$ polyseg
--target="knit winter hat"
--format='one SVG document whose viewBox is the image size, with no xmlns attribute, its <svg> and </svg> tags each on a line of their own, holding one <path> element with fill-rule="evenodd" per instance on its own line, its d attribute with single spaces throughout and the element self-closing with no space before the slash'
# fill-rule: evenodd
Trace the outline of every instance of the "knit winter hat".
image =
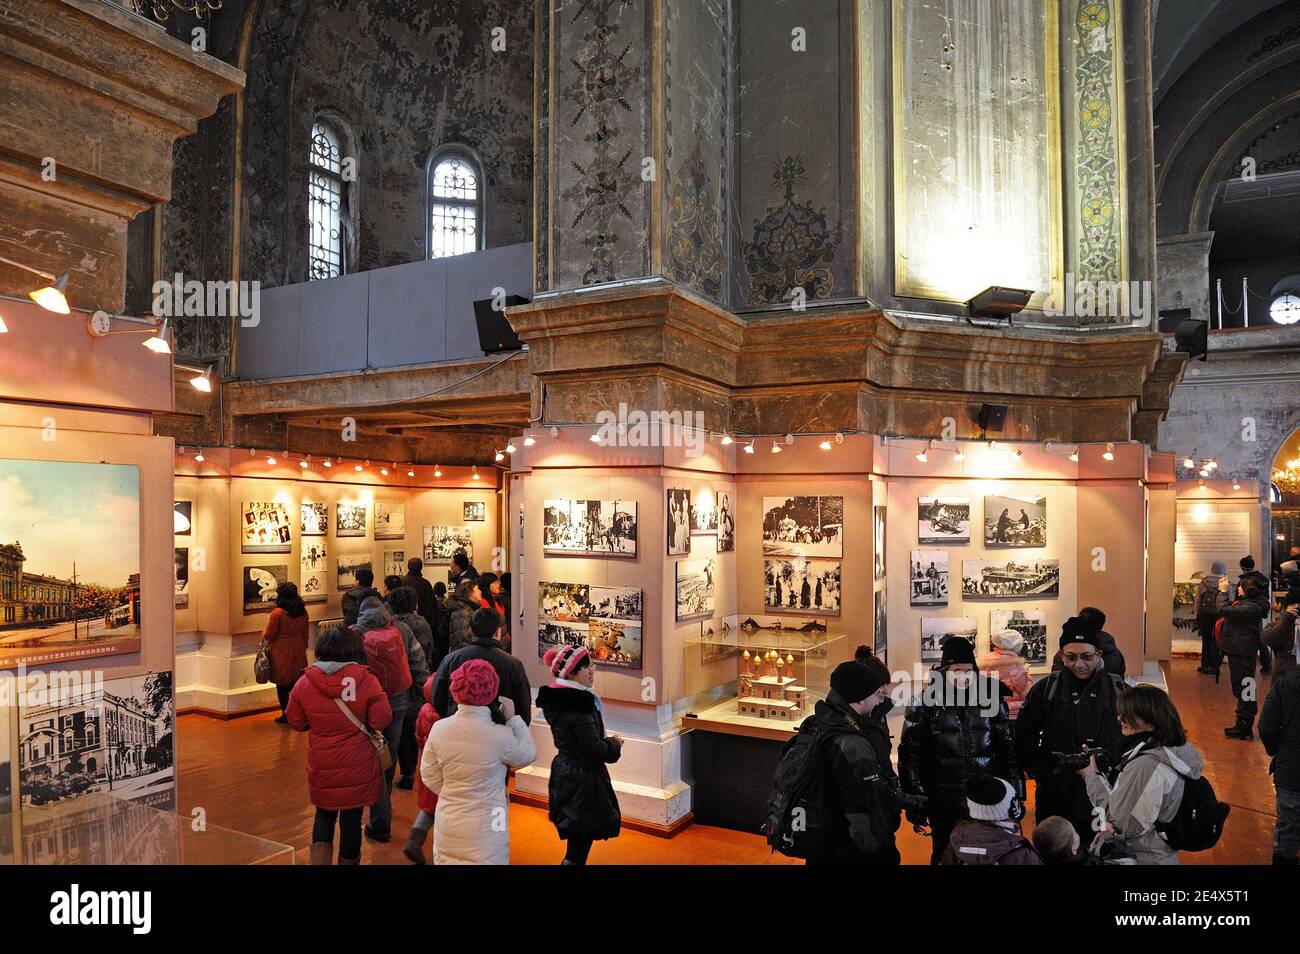
<svg viewBox="0 0 1300 954">
<path fill-rule="evenodd" d="M 847 661 L 838 665 L 830 676 L 830 686 L 848 703 L 856 703 L 862 701 L 888 683 L 889 677 L 887 669 L 875 659 L 876 665 L 868 665 L 855 661 Z"/>
<path fill-rule="evenodd" d="M 990 775 L 977 775 L 969 777 L 965 784 L 965 794 L 971 819 L 996 822 L 1009 820 L 1011 807 L 1016 794 L 1013 788 L 1003 779 Z"/>
<path fill-rule="evenodd" d="M 1226 566 L 1224 561 L 1212 561 L 1211 568 L 1211 573 L 1214 575 L 1221 576 L 1226 573 Z"/>
<path fill-rule="evenodd" d="M 1019 653 L 1024 646 L 1024 638 L 1022 634 L 1010 627 L 991 634 L 990 639 L 993 646 L 1013 652 Z"/>
<path fill-rule="evenodd" d="M 589 653 L 585 646 L 578 646 L 566 645 L 561 647 L 548 650 L 543 657 L 543 662 L 557 678 L 566 679 L 571 679 L 581 666 L 584 660 L 589 659 Z"/>
<path fill-rule="evenodd" d="M 1253 556 L 1248 555 L 1240 559 L 1239 563 L 1241 570 L 1248 572 L 1254 570 L 1256 565 Z"/>
<path fill-rule="evenodd" d="M 498 698 L 500 683 L 496 670 L 486 661 L 481 659 L 473 659 L 459 666 L 451 676 L 450 688 L 453 699 L 460 705 L 475 706 L 486 706 Z"/>
<path fill-rule="evenodd" d="M 1069 643 L 1089 644 L 1099 650 L 1102 648 L 1098 637 L 1097 629 L 1078 617 L 1070 617 L 1063 625 L 1059 645 L 1062 650 Z"/>
<path fill-rule="evenodd" d="M 973 645 L 962 636 L 954 636 L 947 639 L 942 645 L 939 668 L 943 669 L 953 664 L 969 664 L 974 666 L 976 662 Z"/>
</svg>

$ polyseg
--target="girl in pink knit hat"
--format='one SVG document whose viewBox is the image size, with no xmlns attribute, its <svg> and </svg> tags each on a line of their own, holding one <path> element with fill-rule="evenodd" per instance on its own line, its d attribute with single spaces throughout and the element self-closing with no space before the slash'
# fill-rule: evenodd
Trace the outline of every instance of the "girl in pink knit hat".
<svg viewBox="0 0 1300 954">
<path fill-rule="evenodd" d="M 499 697 L 499 677 L 488 661 L 472 658 L 451 674 L 450 691 L 458 706 L 453 714 L 432 724 L 421 759 L 420 772 L 422 783 L 438 796 L 434 820 L 434 864 L 509 864 L 508 804 L 505 778 L 509 767 L 520 768 L 532 763 L 538 752 L 527 726 L 516 712 L 511 698 Z M 505 725 L 494 724 L 489 704 L 498 699 Z"/>
</svg>

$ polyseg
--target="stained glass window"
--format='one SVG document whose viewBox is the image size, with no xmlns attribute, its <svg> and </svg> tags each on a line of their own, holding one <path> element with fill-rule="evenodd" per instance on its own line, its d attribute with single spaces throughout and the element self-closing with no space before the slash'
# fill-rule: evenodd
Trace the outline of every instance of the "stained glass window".
<svg viewBox="0 0 1300 954">
<path fill-rule="evenodd" d="M 439 258 L 477 251 L 483 247 L 482 238 L 483 202 L 482 179 L 478 165 L 467 153 L 459 150 L 446 150 L 434 155 L 429 166 L 428 194 L 429 220 L 428 254 L 430 258 Z"/>
<path fill-rule="evenodd" d="M 309 207 L 310 225 L 309 248 L 309 281 L 340 276 L 344 270 L 343 212 L 344 196 L 343 160 L 339 135 L 329 124 L 318 121 L 312 127 L 309 180 Z"/>
</svg>

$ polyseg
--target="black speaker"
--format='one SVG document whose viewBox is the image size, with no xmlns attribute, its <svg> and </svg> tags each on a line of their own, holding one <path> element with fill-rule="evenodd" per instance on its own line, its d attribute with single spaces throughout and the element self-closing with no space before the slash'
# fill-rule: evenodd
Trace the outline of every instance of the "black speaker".
<svg viewBox="0 0 1300 954">
<path fill-rule="evenodd" d="M 1004 429 L 1009 406 L 998 404 L 982 404 L 977 407 L 972 407 L 969 412 L 971 420 L 980 428 L 980 437 L 984 438 L 989 432 L 999 433 Z"/>
<path fill-rule="evenodd" d="M 1174 351 L 1188 353 L 1189 359 L 1194 360 L 1198 358 L 1202 361 L 1208 361 L 1208 322 L 1203 320 L 1188 319 L 1181 322 L 1176 328 L 1174 332 L 1176 346 Z"/>
<path fill-rule="evenodd" d="M 491 354 L 522 350 L 522 343 L 508 321 L 504 309 L 493 308 L 494 298 L 475 300 L 474 306 L 477 329 L 482 351 L 486 354 Z M 517 295 L 507 295 L 504 300 L 506 306 L 525 304 L 531 300 Z"/>
</svg>

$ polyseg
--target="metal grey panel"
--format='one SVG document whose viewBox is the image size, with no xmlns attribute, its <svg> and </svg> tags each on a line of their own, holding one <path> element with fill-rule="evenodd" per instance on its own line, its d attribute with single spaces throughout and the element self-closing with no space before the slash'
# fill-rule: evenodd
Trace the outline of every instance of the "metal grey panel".
<svg viewBox="0 0 1300 954">
<path fill-rule="evenodd" d="M 448 260 L 417 262 L 370 272 L 369 301 L 369 356 L 371 367 L 378 368 L 443 361 L 446 356 L 444 327 L 447 319 L 446 299 Z"/>
<path fill-rule="evenodd" d="M 296 355 L 296 367 L 279 372 L 288 375 L 356 370 L 367 366 L 367 290 L 372 272 L 365 272 L 334 279 L 309 282 L 294 286 L 301 290 L 300 322 L 301 336 Z"/>
<path fill-rule="evenodd" d="M 473 307 L 473 301 L 492 297 L 494 287 L 503 288 L 506 295 L 532 296 L 531 243 L 496 248 L 448 260 L 447 295 L 446 358 L 452 359 L 482 356 Z"/>
<path fill-rule="evenodd" d="M 240 377 L 248 379 L 281 376 L 287 373 L 283 368 L 296 364 L 301 326 L 299 318 L 301 296 L 297 286 L 286 286 L 260 290 L 260 308 L 258 324 L 252 327 L 239 326 L 237 334 L 238 345 L 237 368 Z"/>
</svg>

